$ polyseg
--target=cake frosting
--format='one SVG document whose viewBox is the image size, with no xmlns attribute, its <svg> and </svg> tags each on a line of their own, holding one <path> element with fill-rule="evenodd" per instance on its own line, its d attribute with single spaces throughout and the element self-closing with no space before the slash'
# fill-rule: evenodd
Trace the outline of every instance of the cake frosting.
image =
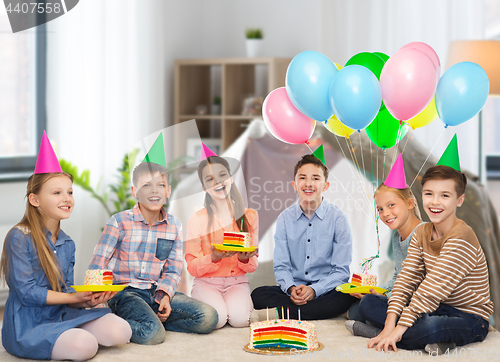
<svg viewBox="0 0 500 362">
<path fill-rule="evenodd" d="M 361 273 L 353 273 L 351 283 L 352 284 L 356 286 L 377 286 L 377 277 L 378 276 L 369 274 Z"/>
<path fill-rule="evenodd" d="M 87 270 L 85 276 L 85 280 L 84 285 L 112 285 L 113 283 L 113 274 L 112 270 L 108 270 L 103 269 L 99 270 Z"/>
<path fill-rule="evenodd" d="M 251 240 L 250 233 L 246 232 L 224 232 L 223 239 L 223 245 L 226 246 L 239 247 L 243 248 L 247 248 L 251 246 Z"/>
<path fill-rule="evenodd" d="M 302 321 L 286 319 L 270 320 L 252 323 L 250 326 L 250 341 L 249 348 L 254 349 L 282 349 L 313 350 L 318 347 L 317 334 L 316 329 L 314 324 L 306 321 Z"/>
</svg>

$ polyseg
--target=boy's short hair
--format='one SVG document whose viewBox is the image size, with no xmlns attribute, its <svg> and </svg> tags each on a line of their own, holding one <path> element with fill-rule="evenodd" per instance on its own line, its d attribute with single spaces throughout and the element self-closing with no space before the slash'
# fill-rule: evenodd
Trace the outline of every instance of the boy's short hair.
<svg viewBox="0 0 500 362">
<path fill-rule="evenodd" d="M 132 178 L 133 184 L 136 188 L 139 177 L 147 173 L 153 175 L 158 172 L 160 175 L 164 175 L 168 184 L 169 184 L 169 171 L 163 166 L 155 163 L 149 162 L 143 162 L 134 167 Z"/>
<path fill-rule="evenodd" d="M 467 178 L 465 174 L 452 168 L 448 166 L 440 165 L 435 165 L 437 166 L 430 167 L 425 173 L 422 178 L 421 183 L 422 187 L 428 180 L 445 180 L 450 179 L 455 182 L 455 187 L 458 197 L 459 197 L 465 193 L 467 182 Z"/>
<path fill-rule="evenodd" d="M 304 165 L 309 164 L 313 164 L 323 170 L 325 181 L 327 181 L 328 177 L 328 170 L 321 160 L 312 154 L 308 154 L 303 156 L 302 155 L 302 159 L 298 161 L 294 168 L 294 179 L 299 169 Z"/>
</svg>

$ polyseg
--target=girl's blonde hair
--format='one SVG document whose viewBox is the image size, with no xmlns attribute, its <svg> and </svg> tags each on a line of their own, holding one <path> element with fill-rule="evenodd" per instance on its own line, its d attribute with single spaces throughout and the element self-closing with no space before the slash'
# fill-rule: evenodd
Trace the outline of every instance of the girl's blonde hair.
<svg viewBox="0 0 500 362">
<path fill-rule="evenodd" d="M 19 226 L 27 228 L 31 234 L 31 238 L 38 255 L 39 262 L 45 273 L 52 289 L 58 292 L 62 292 L 62 287 L 65 283 L 58 262 L 47 241 L 45 233 L 45 227 L 42 216 L 41 211 L 30 203 L 29 196 L 32 194 L 38 195 L 43 185 L 50 179 L 55 177 L 64 176 L 68 177 L 73 183 L 73 179 L 70 174 L 63 172 L 56 173 L 34 174 L 28 180 L 26 196 L 26 211 L 21 221 L 12 228 Z M 0 279 L 7 278 L 8 270 L 7 239 L 11 229 L 5 238 L 2 256 L 0 263 Z"/>
<path fill-rule="evenodd" d="M 415 216 L 421 221 L 422 221 L 421 215 L 418 204 L 416 198 L 408 185 L 405 189 L 399 189 L 390 187 L 386 185 L 382 182 L 376 190 L 374 194 L 374 198 L 376 196 L 378 192 L 387 191 L 391 191 L 395 193 L 406 202 L 407 202 L 411 199 L 415 200 L 414 201 L 414 206 L 413 211 Z"/>
</svg>

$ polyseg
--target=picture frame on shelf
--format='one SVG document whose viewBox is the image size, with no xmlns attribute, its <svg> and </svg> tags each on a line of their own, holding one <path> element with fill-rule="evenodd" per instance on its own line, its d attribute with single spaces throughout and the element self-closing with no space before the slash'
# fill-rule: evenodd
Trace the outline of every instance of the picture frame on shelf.
<svg viewBox="0 0 500 362">
<path fill-rule="evenodd" d="M 222 140 L 214 138 L 188 138 L 186 146 L 186 154 L 194 159 L 196 162 L 200 160 L 201 152 L 201 143 L 205 144 L 208 148 L 218 155 L 222 152 Z"/>
</svg>

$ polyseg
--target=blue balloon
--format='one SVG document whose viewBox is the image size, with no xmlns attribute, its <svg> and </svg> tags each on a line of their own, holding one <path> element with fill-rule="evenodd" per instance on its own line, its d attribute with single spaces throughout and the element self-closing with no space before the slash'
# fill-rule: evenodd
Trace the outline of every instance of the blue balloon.
<svg viewBox="0 0 500 362">
<path fill-rule="evenodd" d="M 440 118 L 446 126 L 456 126 L 474 117 L 483 107 L 487 99 L 489 92 L 489 80 L 487 74 L 482 67 L 475 63 L 471 62 L 460 62 L 450 67 L 442 76 L 438 84 L 435 97 L 436 107 Z"/>
<path fill-rule="evenodd" d="M 304 51 L 295 56 L 289 64 L 286 75 L 286 89 L 288 97 L 294 106 L 303 114 L 312 119 L 323 122 L 327 120 L 333 115 L 333 111 L 330 105 L 328 95 L 329 87 L 333 78 L 338 71 L 334 63 L 327 57 L 323 54 L 315 51 Z"/>
<path fill-rule="evenodd" d="M 341 69 L 335 76 L 331 83 L 329 93 L 330 102 L 336 116 L 343 124 L 352 129 L 359 130 L 363 129 L 371 123 L 377 115 L 381 106 L 382 100 L 382 93 L 380 83 L 374 74 L 368 69 L 359 65 L 350 65 Z"/>
</svg>

